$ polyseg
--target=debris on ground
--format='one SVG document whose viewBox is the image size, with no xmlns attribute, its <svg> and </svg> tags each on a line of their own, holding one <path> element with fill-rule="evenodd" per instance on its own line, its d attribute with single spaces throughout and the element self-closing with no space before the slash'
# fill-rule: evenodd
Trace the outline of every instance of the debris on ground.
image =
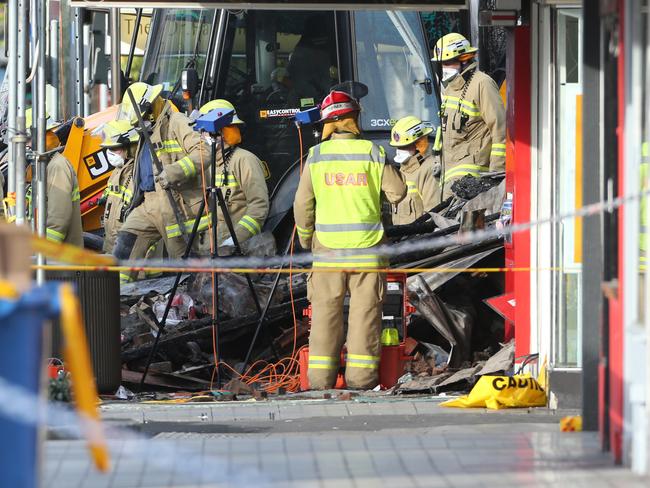
<svg viewBox="0 0 650 488">
<path fill-rule="evenodd" d="M 420 343 L 417 348 L 413 359 L 406 364 L 406 373 L 399 381 L 391 393 L 399 395 L 421 393 L 439 394 L 445 392 L 453 392 L 458 393 L 469 392 L 481 376 L 512 372 L 514 364 L 514 341 L 510 341 L 486 360 L 479 360 L 460 368 L 449 367 L 445 364 L 441 364 L 437 358 L 439 354 L 443 359 L 445 351 L 439 352 L 439 347 L 432 348 L 430 344 Z"/>
<path fill-rule="evenodd" d="M 271 296 L 267 314 L 262 322 L 246 275 L 231 273 L 197 273 L 183 275 L 168 312 L 163 331 L 161 325 L 175 280 L 175 274 L 136 282 L 121 287 L 122 380 L 124 387 L 140 393 L 140 383 L 147 363 L 151 361 L 145 383 L 145 390 L 191 392 L 182 401 L 199 401 L 195 392 L 220 391 L 221 385 L 228 394 L 218 394 L 219 398 L 240 396 L 261 399 L 268 393 L 284 393 L 296 391 L 299 385 L 298 350 L 308 343 L 309 319 L 302 316 L 307 307 L 307 274 L 249 274 L 260 307 L 264 309 Z M 392 392 L 396 394 L 419 392 L 469 391 L 481 375 L 505 372 L 514 354 L 514 346 L 494 354 L 503 338 L 503 321 L 482 300 L 503 293 L 503 277 L 478 273 L 464 273 L 465 268 L 503 260 L 503 237 L 492 237 L 483 241 L 405 253 L 391 257 L 391 265 L 403 268 L 451 268 L 452 272 L 413 273 L 408 279 L 408 300 L 415 309 L 409 330 L 416 324 L 416 338 L 408 337 L 407 350 L 414 358 L 406 363 L 404 374 Z M 394 241 L 427 239 L 496 225 L 505 195 L 503 175 L 495 174 L 479 178 L 465 177 L 454 184 L 458 195 L 445 201 L 413 224 L 386 228 L 386 235 Z M 263 233 L 246 242 L 245 254 L 261 257 L 277 255 L 276 243 L 272 233 Z M 217 344 L 220 352 L 217 372 L 214 350 Z M 348 393 L 336 398 L 343 399 L 355 396 Z M 279 275 L 277 289 L 273 284 Z M 123 399 L 123 392 L 115 397 Z"/>
</svg>

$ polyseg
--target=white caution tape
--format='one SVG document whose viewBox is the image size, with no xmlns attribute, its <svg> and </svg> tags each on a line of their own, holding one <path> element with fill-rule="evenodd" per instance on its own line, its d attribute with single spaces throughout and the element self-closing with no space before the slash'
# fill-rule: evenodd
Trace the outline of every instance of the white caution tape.
<svg viewBox="0 0 650 488">
<path fill-rule="evenodd" d="M 229 486 L 253 486 L 266 487 L 269 483 L 256 468 L 249 466 L 234 466 L 228 463 L 227 459 L 162 439 L 150 439 L 131 430 L 102 424 L 108 438 L 107 443 L 114 459 L 123 458 L 129 459 L 140 458 L 149 465 L 153 464 L 161 472 L 167 472 L 182 477 L 187 485 L 196 485 L 208 483 Z M 0 376 L 0 415 L 17 422 L 32 426 L 47 426 L 63 436 L 73 438 L 83 438 L 81 425 L 91 422 L 99 425 L 98 422 L 82 418 L 76 413 L 62 405 L 54 403 L 49 403 L 20 387 L 10 383 Z M 65 461 L 61 469 L 65 469 Z M 113 476 L 110 472 L 105 476 Z"/>
<path fill-rule="evenodd" d="M 641 193 L 586 205 L 574 211 L 559 214 L 547 218 L 502 227 L 494 226 L 490 228 L 436 237 L 424 237 L 392 244 L 384 244 L 372 248 L 372 253 L 387 257 L 397 256 L 420 251 L 431 251 L 459 245 L 477 243 L 493 238 L 505 237 L 547 224 L 556 224 L 566 220 L 594 215 L 606 212 L 611 212 L 627 203 L 639 200 L 650 195 L 650 190 Z M 118 266 L 136 268 L 179 268 L 185 270 L 203 271 L 217 268 L 222 269 L 267 268 L 275 266 L 306 265 L 313 261 L 313 253 L 306 252 L 288 256 L 256 257 L 248 256 L 178 260 L 145 260 L 121 261 Z M 334 250 L 326 255 L 329 258 L 368 254 L 369 249 L 347 250 Z"/>
</svg>

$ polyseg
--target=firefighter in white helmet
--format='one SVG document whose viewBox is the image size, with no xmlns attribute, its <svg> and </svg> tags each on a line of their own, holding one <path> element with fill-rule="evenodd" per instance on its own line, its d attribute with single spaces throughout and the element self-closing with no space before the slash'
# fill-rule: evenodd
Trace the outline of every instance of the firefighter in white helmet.
<svg viewBox="0 0 650 488">
<path fill-rule="evenodd" d="M 440 164 L 435 162 L 429 148 L 428 136 L 434 131 L 431 125 L 424 122 L 414 116 L 407 116 L 397 121 L 391 132 L 390 145 L 396 148 L 396 154 L 394 160 L 399 166 L 400 173 L 407 186 L 407 195 L 405 199 L 393 206 L 392 221 L 393 225 L 403 225 L 412 223 L 419 217 L 433 208 L 440 202 Z"/>
<path fill-rule="evenodd" d="M 231 125 L 223 128 L 222 133 L 224 145 L 225 158 L 221 153 L 221 144 L 214 140 L 209 143 L 217 143 L 216 168 L 215 182 L 216 186 L 221 187 L 234 228 L 237 239 L 240 244 L 261 233 L 264 224 L 269 211 L 269 197 L 262 162 L 252 153 L 240 147 L 242 140 L 240 128 L 244 123 L 235 112 Z M 225 224 L 223 213 L 219 207 L 217 214 L 218 219 L 217 232 L 217 246 L 232 246 L 234 241 Z M 231 103 L 223 99 L 217 99 L 206 103 L 199 109 L 201 113 L 206 114 L 216 109 L 228 109 L 235 110 Z"/>
<path fill-rule="evenodd" d="M 439 39 L 435 46 L 432 61 L 442 63 L 442 78 L 441 129 L 437 135 L 434 149 L 442 151 L 443 168 L 441 176 L 442 200 L 452 195 L 451 187 L 453 182 L 468 174 L 479 178 L 485 172 L 505 171 L 506 139 L 506 120 L 505 109 L 496 84 L 490 76 L 478 70 L 475 57 L 478 49 L 472 46 L 465 37 L 457 33 L 450 33 Z"/>
<path fill-rule="evenodd" d="M 369 389 L 377 386 L 379 379 L 378 373 L 381 345 L 380 340 L 385 277 L 376 270 L 385 266 L 385 261 L 374 249 L 385 239 L 381 216 L 381 197 L 383 193 L 390 203 L 398 203 L 406 195 L 406 188 L 397 171 L 385 162 L 384 149 L 370 141 L 360 138 L 358 119 L 360 108 L 358 102 L 345 92 L 332 91 L 321 104 L 321 116 L 324 121 L 322 142 L 310 149 L 295 197 L 294 216 L 301 247 L 312 250 L 314 271 L 308 282 L 308 294 L 312 309 L 312 324 L 310 333 L 308 377 L 312 389 L 331 389 L 336 381 L 342 344 L 346 341 L 347 353 L 345 378 L 349 388 Z M 343 304 L 348 291 L 350 295 L 347 338 L 344 334 Z M 344 254 L 355 249 L 359 254 Z"/>
</svg>

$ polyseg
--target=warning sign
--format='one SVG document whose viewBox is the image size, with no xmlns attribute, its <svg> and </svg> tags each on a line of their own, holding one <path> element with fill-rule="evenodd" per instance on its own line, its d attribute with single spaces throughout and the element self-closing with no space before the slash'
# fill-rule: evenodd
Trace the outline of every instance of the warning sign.
<svg viewBox="0 0 650 488">
<path fill-rule="evenodd" d="M 297 113 L 301 110 L 293 107 L 288 109 L 272 109 L 260 110 L 259 115 L 261 119 L 280 118 L 289 118 L 294 117 L 296 113 Z"/>
</svg>

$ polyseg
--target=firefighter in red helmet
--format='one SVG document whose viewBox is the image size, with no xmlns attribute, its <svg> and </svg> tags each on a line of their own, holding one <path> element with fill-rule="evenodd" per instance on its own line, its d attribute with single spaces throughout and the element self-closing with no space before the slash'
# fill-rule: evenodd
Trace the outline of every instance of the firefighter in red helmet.
<svg viewBox="0 0 650 488">
<path fill-rule="evenodd" d="M 360 107 L 357 101 L 345 92 L 333 90 L 321 103 L 321 117 L 324 124 L 321 143 L 311 148 L 299 184 L 294 203 L 294 212 L 298 235 L 302 247 L 313 250 L 313 270 L 308 283 L 308 296 L 312 306 L 312 324 L 309 343 L 310 350 L 308 376 L 312 389 L 327 389 L 335 386 L 341 349 L 346 342 L 347 354 L 345 379 L 349 388 L 368 389 L 377 386 L 380 349 L 381 311 L 385 288 L 385 275 L 372 270 L 385 267 L 384 259 L 374 250 L 384 239 L 381 215 L 381 193 L 392 203 L 398 203 L 406 194 L 406 187 L 396 170 L 385 162 L 384 149 L 361 137 L 358 122 Z M 347 337 L 344 337 L 343 303 L 347 292 L 350 296 Z"/>
</svg>

